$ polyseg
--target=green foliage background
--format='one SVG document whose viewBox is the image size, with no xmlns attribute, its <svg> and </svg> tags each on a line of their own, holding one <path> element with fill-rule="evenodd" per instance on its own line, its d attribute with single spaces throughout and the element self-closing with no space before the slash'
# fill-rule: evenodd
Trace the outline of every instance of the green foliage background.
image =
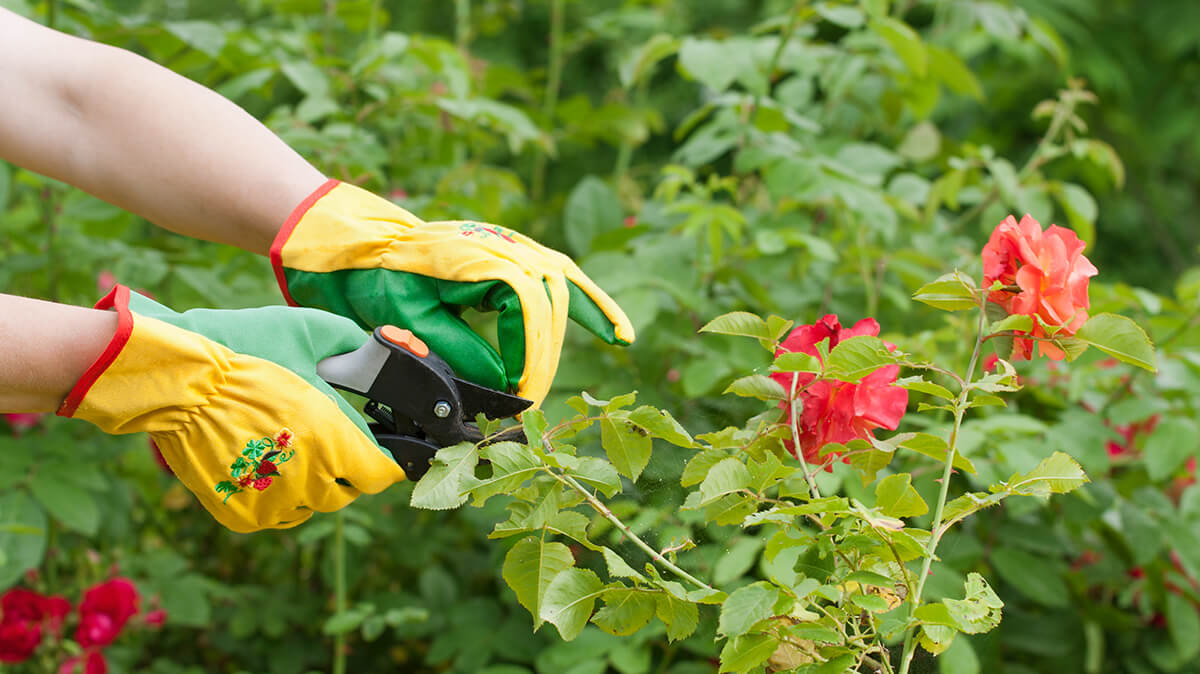
<svg viewBox="0 0 1200 674">
<path fill-rule="evenodd" d="M 1193 401 L 1200 392 L 1197 137 L 1193 121 L 1200 94 L 1200 7 L 1186 0 L 1090 2 L 1085 0 L 790 2 L 771 0 L 457 0 L 453 3 L 370 0 L 1 1 L 6 6 L 72 33 L 131 49 L 224 94 L 252 112 L 328 174 L 386 194 L 424 218 L 469 218 L 505 224 L 572 254 L 628 311 L 640 334 L 633 348 L 616 350 L 573 331 L 546 413 L 552 420 L 567 413 L 563 400 L 583 389 L 601 397 L 638 389 L 642 400 L 671 410 L 693 434 L 743 422 L 762 405 L 718 395 L 732 379 L 768 365 L 756 345 L 695 333 L 709 318 L 734 309 L 774 313 L 805 323 L 834 312 L 847 324 L 874 315 L 890 341 L 931 358 L 964 360 L 966 325 L 933 315 L 909 298 L 922 283 L 956 266 L 978 277 L 978 249 L 1009 212 L 1070 226 L 1093 245 L 1093 311 L 1119 311 L 1138 320 L 1160 346 L 1158 375 L 1137 374 L 1090 357 L 1064 368 L 1033 363 L 1021 370 L 1027 389 L 1005 409 L 974 419 L 965 430 L 964 453 L 981 469 L 971 486 L 1029 467 L 1061 448 L 1079 460 L 1094 481 L 1074 495 L 995 508 L 948 537 L 929 589 L 934 596 L 957 596 L 969 571 L 986 575 L 1007 605 L 1000 628 L 919 663 L 922 672 L 1199 672 L 1200 492 L 1185 479 L 1198 440 Z M 114 672 L 327 672 L 335 633 L 348 634 L 350 671 L 563 672 L 702 672 L 715 670 L 715 615 L 703 612 L 696 636 L 670 644 L 660 625 L 620 639 L 591 626 L 569 644 L 547 627 L 537 631 L 499 576 L 508 541 L 486 540 L 504 504 L 447 513 L 410 510 L 407 484 L 291 531 L 238 536 L 221 529 L 155 466 L 143 437 L 106 437 L 78 424 L 52 420 L 30 433 L 0 439 L 0 585 L 12 585 L 36 567 L 40 589 L 71 594 L 117 565 L 169 611 L 167 629 L 112 649 Z M 266 261 L 234 249 L 183 239 L 58 183 L 0 163 L 0 290 L 90 305 L 101 269 L 177 308 L 254 306 L 280 301 Z M 688 537 L 700 544 L 678 563 L 729 591 L 760 577 L 762 542 L 751 530 L 714 526 L 678 510 L 685 451 L 664 447 L 614 509 L 635 531 L 661 548 Z M 1111 429 L 1154 416 L 1159 423 L 1110 460 Z M 344 550 L 353 610 L 333 616 L 336 550 Z M 871 502 L 874 492 L 840 467 L 823 484 Z M 934 491 L 932 463 L 909 457 L 919 493 Z M 636 558 L 638 554 L 597 518 L 591 536 Z"/>
</svg>

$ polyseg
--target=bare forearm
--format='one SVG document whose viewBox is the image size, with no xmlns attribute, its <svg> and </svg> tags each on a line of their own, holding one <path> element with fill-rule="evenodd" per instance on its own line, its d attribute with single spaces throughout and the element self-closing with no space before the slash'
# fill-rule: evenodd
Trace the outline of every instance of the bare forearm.
<svg viewBox="0 0 1200 674">
<path fill-rule="evenodd" d="M 116 331 L 117 317 L 116 313 L 48 302 L 22 297 L 0 294 L 0 342 L 5 346 L 0 360 L 0 412 L 54 412 L 77 381 L 105 349 Z"/>
<path fill-rule="evenodd" d="M 265 254 L 278 228 L 295 205 L 322 183 L 324 176 L 246 112 L 218 94 L 131 53 L 57 33 L 0 8 L 0 158 L 76 186 L 172 231 Z"/>
</svg>

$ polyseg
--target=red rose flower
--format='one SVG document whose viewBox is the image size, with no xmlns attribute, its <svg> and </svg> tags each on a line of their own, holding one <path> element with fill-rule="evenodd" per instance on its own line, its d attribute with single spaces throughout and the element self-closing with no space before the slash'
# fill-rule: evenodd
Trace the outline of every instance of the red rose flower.
<svg viewBox="0 0 1200 674">
<path fill-rule="evenodd" d="M 1056 334 L 1071 336 L 1087 321 L 1090 303 L 1088 295 L 1089 278 L 1097 274 L 1097 270 L 1082 253 L 1086 246 L 1073 231 L 1053 225 L 1043 231 L 1039 222 L 1026 214 L 1019 223 L 1011 216 L 996 227 L 982 252 L 985 289 L 997 281 L 1008 287 L 989 294 L 989 300 L 1004 307 L 1008 313 L 1034 316 L 1035 320 L 1031 335 L 1035 337 L 1048 337 L 1037 318 L 1049 326 L 1061 326 Z M 1014 342 L 1012 359 L 1029 359 L 1034 353 L 1034 340 L 1017 338 Z M 1060 348 L 1046 341 L 1037 341 L 1037 353 L 1061 361 L 1066 355 Z"/>
<path fill-rule="evenodd" d="M 93 650 L 84 654 L 78 655 L 68 659 L 59 667 L 58 674 L 107 674 L 107 664 L 103 654 L 98 651 Z"/>
<path fill-rule="evenodd" d="M 167 618 L 167 614 L 165 610 L 161 609 L 156 609 L 145 614 L 143 620 L 149 627 L 159 628 L 163 626 Z"/>
<path fill-rule="evenodd" d="M 92 646 L 102 646 L 112 643 L 130 618 L 138 613 L 140 597 L 134 585 L 126 579 L 116 578 L 96 586 L 86 591 L 79 608 L 80 623 L 75 636 L 76 641 L 85 648 Z"/>
<path fill-rule="evenodd" d="M 255 471 L 260 475 L 270 475 L 278 472 L 276 464 L 269 460 L 262 460 Z"/>
<path fill-rule="evenodd" d="M 41 622 L 43 615 L 43 606 L 45 598 L 37 592 L 20 588 L 14 588 L 5 593 L 0 599 L 0 611 L 3 623 L 20 622 Z"/>
<path fill-rule="evenodd" d="M 273 477 L 262 477 L 254 480 L 253 485 L 254 488 L 259 491 L 263 491 L 271 485 Z"/>
<path fill-rule="evenodd" d="M 56 596 L 47 597 L 26 589 L 14 588 L 0 597 L 0 620 L 3 624 L 26 623 L 48 628 L 54 634 L 58 633 L 65 617 L 70 611 L 70 604 L 65 598 Z"/>
<path fill-rule="evenodd" d="M 18 663 L 28 659 L 40 643 L 42 638 L 41 628 L 36 622 L 22 621 L 9 621 L 0 622 L 0 662 L 9 663 Z"/>
<path fill-rule="evenodd" d="M 793 390 L 793 378 L 801 407 L 801 417 L 797 421 L 800 448 L 791 440 L 785 440 L 785 444 L 794 455 L 801 456 L 808 462 L 821 463 L 820 449 L 830 443 L 845 443 L 857 438 L 873 438 L 873 430 L 879 428 L 896 429 L 908 403 L 908 391 L 893 385 L 899 374 L 899 365 L 888 365 L 880 368 L 856 383 L 829 380 L 815 381 L 814 374 L 778 372 L 771 375 L 788 393 Z M 796 327 L 779 347 L 776 353 L 801 352 L 820 358 L 817 344 L 828 339 L 830 350 L 843 340 L 858 336 L 878 336 L 880 325 L 873 319 L 863 319 L 848 329 L 843 329 L 836 315 L 829 314 L 814 324 Z M 787 411 L 791 424 L 791 401 L 783 401 L 780 406 Z"/>
</svg>

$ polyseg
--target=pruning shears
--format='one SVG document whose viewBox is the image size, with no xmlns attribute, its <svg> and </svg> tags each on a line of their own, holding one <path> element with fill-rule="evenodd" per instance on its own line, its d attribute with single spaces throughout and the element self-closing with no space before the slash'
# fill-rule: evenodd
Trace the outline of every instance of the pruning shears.
<svg viewBox="0 0 1200 674">
<path fill-rule="evenodd" d="M 434 455 L 439 449 L 465 441 L 480 442 L 484 437 L 473 421 L 479 413 L 490 419 L 513 417 L 533 405 L 530 400 L 474 384 L 457 377 L 451 367 L 410 331 L 389 325 L 376 328 L 371 339 L 355 351 L 325 358 L 317 364 L 317 374 L 332 386 L 368 398 L 363 411 L 375 421 L 368 425 L 377 442 L 391 453 L 410 480 L 417 480 L 427 471 Z M 508 438 L 516 438 L 521 433 L 515 428 Z"/>
</svg>

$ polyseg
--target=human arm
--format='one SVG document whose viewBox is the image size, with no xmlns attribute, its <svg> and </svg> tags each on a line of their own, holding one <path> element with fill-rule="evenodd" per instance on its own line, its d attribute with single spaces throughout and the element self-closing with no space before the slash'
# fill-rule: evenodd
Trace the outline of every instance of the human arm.
<svg viewBox="0 0 1200 674">
<path fill-rule="evenodd" d="M 75 186 L 172 231 L 189 236 L 233 245 L 265 256 L 277 231 L 293 208 L 326 179 L 322 174 L 253 117 L 221 95 L 128 51 L 59 33 L 0 7 L 0 158 Z"/>
<path fill-rule="evenodd" d="M 116 314 L 109 312 L 9 295 L 0 294 L 0 343 L 5 344 L 5 355 L 0 361 L 0 411 L 7 413 L 18 412 L 53 412 L 57 409 L 72 387 L 98 358 L 113 337 L 117 324 Z"/>
<path fill-rule="evenodd" d="M 393 323 L 417 333 L 463 377 L 492 388 L 512 389 L 538 403 L 547 394 L 556 371 L 568 319 L 573 319 L 609 343 L 632 343 L 635 330 L 619 307 L 568 258 L 508 229 L 482 223 L 428 223 L 383 198 L 324 177 L 253 118 L 219 95 L 130 53 L 58 33 L 0 9 L 0 91 L 13 94 L 0 99 L 0 157 L 70 183 L 174 231 L 269 255 L 288 303 L 324 309 L 354 319 L 364 328 Z M 461 319 L 463 306 L 499 312 L 498 351 Z"/>
</svg>

